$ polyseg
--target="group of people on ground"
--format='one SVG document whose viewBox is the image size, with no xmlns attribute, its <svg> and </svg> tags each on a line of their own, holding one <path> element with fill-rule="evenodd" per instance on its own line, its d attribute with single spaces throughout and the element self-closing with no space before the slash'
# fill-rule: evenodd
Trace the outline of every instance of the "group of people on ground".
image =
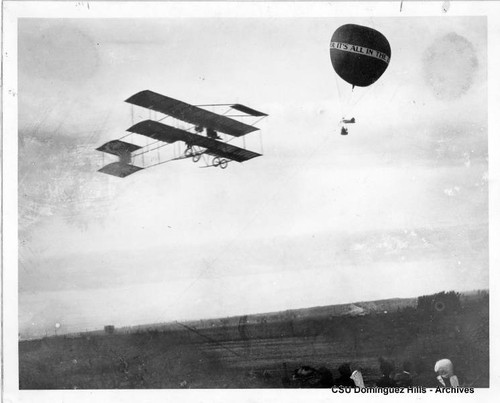
<svg viewBox="0 0 500 403">
<path fill-rule="evenodd" d="M 353 368 L 350 363 L 343 363 L 338 367 L 339 377 L 335 378 L 327 368 L 321 368 L 317 370 L 312 367 L 304 366 L 294 371 L 291 382 L 288 380 L 289 384 L 283 386 L 302 387 L 355 387 L 364 388 L 365 384 L 363 378 L 360 368 Z M 393 362 L 384 358 L 379 358 L 379 367 L 382 376 L 375 382 L 375 386 L 380 387 L 413 387 L 414 385 L 410 361 L 404 361 L 401 373 L 397 372 Z M 435 387 L 450 387 L 455 388 L 459 386 L 458 377 L 454 375 L 452 362 L 448 359 L 441 359 L 436 362 L 434 369 L 437 376 L 437 381 Z"/>
</svg>

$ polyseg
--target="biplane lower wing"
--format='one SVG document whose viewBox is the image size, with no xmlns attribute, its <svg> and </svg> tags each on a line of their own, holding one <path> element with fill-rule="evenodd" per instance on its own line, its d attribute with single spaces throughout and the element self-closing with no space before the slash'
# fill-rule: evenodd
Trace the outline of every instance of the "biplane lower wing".
<svg viewBox="0 0 500 403">
<path fill-rule="evenodd" d="M 243 162 L 262 155 L 255 152 L 251 151 L 229 144 L 196 134 L 155 121 L 150 120 L 146 120 L 133 125 L 127 131 L 139 134 L 161 141 L 168 143 L 173 143 L 179 141 L 183 141 L 189 146 L 198 146 L 206 149 L 205 153 L 238 162 Z"/>
</svg>

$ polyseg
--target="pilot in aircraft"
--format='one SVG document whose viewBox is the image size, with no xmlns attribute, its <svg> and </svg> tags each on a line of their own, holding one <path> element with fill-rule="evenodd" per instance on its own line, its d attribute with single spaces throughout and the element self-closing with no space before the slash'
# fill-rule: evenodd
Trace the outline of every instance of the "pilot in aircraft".
<svg viewBox="0 0 500 403">
<path fill-rule="evenodd" d="M 216 131 L 210 128 L 206 128 L 207 137 L 213 139 L 218 140 L 222 139 L 217 133 Z"/>
</svg>

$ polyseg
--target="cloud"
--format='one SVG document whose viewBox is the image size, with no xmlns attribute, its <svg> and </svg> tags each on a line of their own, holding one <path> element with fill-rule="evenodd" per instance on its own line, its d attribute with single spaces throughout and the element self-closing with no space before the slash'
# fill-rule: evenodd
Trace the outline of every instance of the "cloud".
<svg viewBox="0 0 500 403">
<path fill-rule="evenodd" d="M 460 187 L 458 186 L 452 186 L 454 187 L 446 188 L 443 192 L 448 196 L 453 196 L 457 195 L 460 191 Z"/>
</svg>

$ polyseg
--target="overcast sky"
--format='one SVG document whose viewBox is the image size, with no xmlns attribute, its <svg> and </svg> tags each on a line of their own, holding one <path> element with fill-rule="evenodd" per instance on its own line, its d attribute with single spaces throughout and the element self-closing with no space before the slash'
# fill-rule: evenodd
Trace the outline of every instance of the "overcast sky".
<svg viewBox="0 0 500 403">
<path fill-rule="evenodd" d="M 442 290 L 488 288 L 487 40 L 485 18 L 426 18 L 314 19 L 143 19 L 117 20 L 26 19 L 19 22 L 19 326 L 24 338 L 53 332 L 55 323 L 61 323 L 61 332 L 100 328 L 106 324 L 125 325 L 244 314 L 383 298 L 416 296 Z M 131 106 L 122 101 L 145 88 L 194 104 L 239 102 L 270 114 L 260 125 L 264 156 L 225 169 L 200 169 L 189 160 L 161 165 L 121 179 L 99 173 L 104 158 L 94 149 L 110 140 L 122 137 L 132 122 Z M 373 87 L 355 89 L 352 113 L 357 122 L 346 136 L 340 136 L 338 124 L 350 86 L 336 77 L 330 62 L 329 41 L 335 29 L 346 22 L 366 25 L 381 31 L 391 43 L 392 57 L 387 71 Z"/>
</svg>

